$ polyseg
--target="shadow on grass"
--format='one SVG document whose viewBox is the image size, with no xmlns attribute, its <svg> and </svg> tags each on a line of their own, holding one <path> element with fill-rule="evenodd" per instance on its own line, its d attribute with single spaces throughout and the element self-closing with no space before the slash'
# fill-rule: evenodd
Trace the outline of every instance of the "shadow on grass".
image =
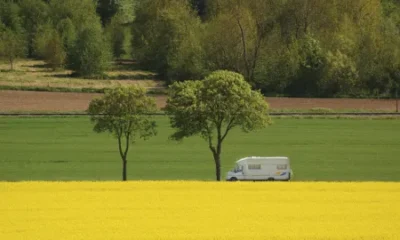
<svg viewBox="0 0 400 240">
<path fill-rule="evenodd" d="M 49 77 L 64 78 L 76 78 L 80 77 L 75 74 L 67 73 L 61 73 L 59 74 L 54 74 L 49 76 Z"/>
<path fill-rule="evenodd" d="M 35 68 L 36 71 L 26 70 L 20 72 L 37 72 L 54 73 L 46 76 L 49 76 L 47 77 L 62 78 L 60 79 L 76 78 L 92 80 L 154 80 L 158 77 L 156 73 L 149 72 L 141 66 L 134 60 L 128 59 L 116 59 L 113 63 L 109 72 L 114 72 L 114 74 L 105 74 L 89 76 L 82 76 L 78 74 L 74 73 L 70 73 L 60 72 L 62 69 L 53 71 L 50 65 L 45 63 L 41 64 L 28 64 L 22 65 L 22 67 Z M 132 73 L 132 71 L 141 71 L 137 73 Z M 6 70 L 0 70 L 3 72 L 9 72 Z"/>
<path fill-rule="evenodd" d="M 118 59 L 113 62 L 111 70 L 114 71 L 151 71 L 150 69 L 146 69 L 146 67 L 139 64 L 137 61 L 129 59 Z"/>
<path fill-rule="evenodd" d="M 108 76 L 107 79 L 112 80 L 153 80 L 157 77 L 156 76 L 155 74 L 143 74 L 137 73 L 139 74 L 121 74 L 114 76 Z"/>
<path fill-rule="evenodd" d="M 63 78 L 80 78 L 90 80 L 154 80 L 157 76 L 154 74 L 121 74 L 113 76 L 111 76 L 104 74 L 105 75 L 87 77 L 81 76 L 78 75 L 73 73 L 71 74 L 63 73 L 65 74 L 55 74 L 48 76 L 50 77 Z"/>
<path fill-rule="evenodd" d="M 21 67 L 27 67 L 34 68 L 47 69 L 51 69 L 51 66 L 48 64 L 47 64 L 43 63 L 45 64 L 41 64 L 25 65 L 21 65 Z"/>
<path fill-rule="evenodd" d="M 24 72 L 29 73 L 49 73 L 53 72 L 62 71 L 62 69 L 56 69 L 54 70 L 49 64 L 43 63 L 45 64 L 40 64 L 26 65 L 22 65 L 20 66 L 26 68 L 30 68 L 39 69 L 37 70 L 24 70 Z"/>
<path fill-rule="evenodd" d="M 14 70 L 8 69 L 0 69 L 0 72 L 5 73 L 18 73 L 22 74 L 26 72 L 27 71 L 12 69 Z"/>
</svg>

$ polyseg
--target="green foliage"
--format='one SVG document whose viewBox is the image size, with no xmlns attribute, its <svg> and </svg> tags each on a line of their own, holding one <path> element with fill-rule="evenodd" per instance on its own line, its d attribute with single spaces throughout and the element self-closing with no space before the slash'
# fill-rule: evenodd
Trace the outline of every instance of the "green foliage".
<svg viewBox="0 0 400 240">
<path fill-rule="evenodd" d="M 80 32 L 89 27 L 100 24 L 100 19 L 98 15 L 97 17 L 96 10 L 96 5 L 95 1 L 91 0 L 51 0 L 50 3 L 51 14 L 50 16 L 54 24 L 58 24 L 61 21 L 65 19 L 70 19 L 74 27 L 76 32 Z"/>
<path fill-rule="evenodd" d="M 119 6 L 119 1 L 115 0 L 96 0 L 97 4 L 96 11 L 100 17 L 103 25 L 104 26 L 110 23 L 111 20 L 113 16 L 117 13 Z"/>
<path fill-rule="evenodd" d="M 130 41 L 130 35 L 129 28 L 123 25 L 123 20 L 121 15 L 117 14 L 111 20 L 110 24 L 106 26 L 105 31 L 107 35 L 108 40 L 112 49 L 113 55 L 116 58 L 120 58 L 127 55 L 129 53 L 130 49 L 129 43 Z"/>
<path fill-rule="evenodd" d="M 196 79 L 201 77 L 205 74 L 204 63 L 204 53 L 202 47 L 201 37 L 202 29 L 197 20 L 193 27 L 193 30 L 186 28 L 179 41 L 182 41 L 176 47 L 176 49 L 169 51 L 167 57 L 168 68 L 166 74 L 169 81 L 189 79 Z"/>
<path fill-rule="evenodd" d="M 146 91 L 140 87 L 134 87 L 124 88 L 120 87 L 107 91 L 102 98 L 92 100 L 87 111 L 91 116 L 91 121 L 94 125 L 93 130 L 98 133 L 109 132 L 113 134 L 118 140 L 119 151 L 123 162 L 123 180 L 127 180 L 126 173 L 126 168 L 127 156 L 130 144 L 135 142 L 139 138 L 146 140 L 152 136 L 156 135 L 156 125 L 155 121 L 149 119 L 148 114 L 156 111 L 156 106 L 155 101 L 153 98 L 146 96 Z"/>
<path fill-rule="evenodd" d="M 54 29 L 51 23 L 47 21 L 47 23 L 40 25 L 36 30 L 35 36 L 33 40 L 34 55 L 38 58 L 43 59 L 45 58 L 47 49 L 47 45 L 51 38 L 54 31 Z"/>
<path fill-rule="evenodd" d="M 26 56 L 26 39 L 25 32 L 22 26 L 23 24 L 22 18 L 20 16 L 20 12 L 21 10 L 18 4 L 11 1 L 2 1 L 0 4 L 0 58 L 4 58 L 6 60 L 10 63 L 10 69 L 13 70 L 13 66 L 14 62 L 17 58 Z"/>
<path fill-rule="evenodd" d="M 116 58 L 126 58 L 131 56 L 143 69 L 156 71 L 159 77 L 170 83 L 181 80 L 200 79 L 212 71 L 223 69 L 240 73 L 253 88 L 259 89 L 266 94 L 279 94 L 289 96 L 314 96 L 323 97 L 338 96 L 371 97 L 393 97 L 400 84 L 400 3 L 395 0 L 284 0 L 211 0 L 33 0 L 2 0 L 0 4 L 0 33 L 10 29 L 24 40 L 28 57 L 44 59 L 46 49 L 55 29 L 59 35 L 70 66 L 86 65 L 91 73 L 87 73 L 84 67 L 75 70 L 78 74 L 99 77 L 105 68 L 91 66 L 91 60 L 77 60 L 76 50 L 85 40 L 78 39 L 90 35 L 98 39 L 85 54 L 84 59 L 102 59 L 104 55 L 110 60 L 111 53 Z M 93 50 L 104 43 L 103 53 Z M 104 61 L 95 60 L 93 65 L 104 66 Z M 96 34 L 88 34 L 86 29 L 96 28 Z M 58 63 L 62 60 L 61 53 Z"/>
<path fill-rule="evenodd" d="M 358 74 L 355 63 L 347 56 L 338 51 L 334 54 L 328 51 L 327 58 L 327 72 L 324 76 L 319 83 L 320 90 L 323 96 L 335 97 L 342 96 L 347 96 L 347 97 L 356 95 L 357 88 L 360 84 Z"/>
<path fill-rule="evenodd" d="M 203 18 L 206 17 L 206 1 L 208 0 L 189 0 L 193 9 L 196 11 L 197 11 L 198 15 Z"/>
<path fill-rule="evenodd" d="M 314 96 L 318 94 L 318 81 L 322 76 L 325 64 L 325 55 L 319 41 L 313 37 L 309 35 L 305 35 L 304 39 L 301 41 L 299 50 L 300 58 L 300 66 L 299 71 L 295 79 L 289 87 L 289 91 L 292 95 L 299 96 L 299 95 Z"/>
<path fill-rule="evenodd" d="M 206 53 L 208 68 L 212 70 L 225 69 L 239 72 L 244 75 L 247 81 L 254 85 L 257 71 L 259 73 L 260 62 L 262 58 L 262 53 L 265 52 L 269 37 L 275 29 L 275 22 L 276 12 L 269 9 L 276 7 L 276 3 L 272 1 L 255 0 L 246 2 L 233 0 L 216 0 L 209 4 L 215 8 L 206 26 Z"/>
<path fill-rule="evenodd" d="M 135 19 L 133 26 L 133 39 L 132 43 L 133 51 L 133 57 L 139 61 L 141 65 L 149 69 L 155 70 L 160 76 L 170 81 L 188 79 L 195 79 L 203 76 L 203 66 L 201 42 L 201 29 L 200 20 L 192 10 L 187 0 L 139 0 L 136 6 Z"/>
<path fill-rule="evenodd" d="M 222 143 L 232 128 L 241 128 L 244 132 L 248 132 L 266 127 L 271 122 L 268 113 L 268 105 L 260 93 L 252 90 L 250 85 L 244 80 L 243 76 L 237 73 L 226 71 L 214 71 L 202 81 L 193 81 L 177 82 L 171 85 L 169 96 L 167 101 L 166 112 L 170 117 L 171 125 L 176 131 L 171 137 L 176 140 L 181 140 L 184 138 L 199 135 L 208 142 L 208 145 L 213 155 L 216 166 L 216 178 L 220 181 L 220 157 L 222 150 Z"/>
<path fill-rule="evenodd" d="M 126 24 L 131 23 L 134 21 L 135 17 L 135 8 L 137 1 L 141 1 L 139 0 L 119 0 L 119 5 L 117 13 L 119 16 L 123 24 Z"/>
<path fill-rule="evenodd" d="M 120 87 L 108 90 L 103 97 L 94 99 L 89 105 L 88 112 L 91 116 L 91 120 L 94 125 L 94 131 L 99 133 L 106 132 L 112 133 L 117 137 L 124 135 L 125 136 L 130 136 L 130 141 L 135 142 L 139 138 L 146 139 L 156 134 L 153 121 L 148 120 L 148 115 L 156 111 L 156 105 L 154 99 L 146 95 L 146 91 L 141 87 L 135 86 L 130 87 Z"/>
<path fill-rule="evenodd" d="M 26 32 L 27 36 L 27 41 L 28 57 L 39 57 L 33 53 L 35 53 L 34 48 L 34 43 L 35 35 L 38 31 L 39 26 L 43 25 L 49 20 L 49 16 L 50 12 L 49 5 L 42 0 L 21 0 L 20 5 L 21 9 L 20 14 L 22 18 L 24 28 Z"/>
<path fill-rule="evenodd" d="M 64 49 L 68 52 L 70 52 L 73 47 L 74 43 L 76 40 L 77 35 L 76 31 L 76 27 L 73 24 L 70 18 L 66 18 L 62 20 L 57 24 L 56 28 L 60 35 L 63 43 L 64 45 Z"/>
<path fill-rule="evenodd" d="M 71 52 L 68 59 L 69 63 L 69 67 L 74 70 L 77 75 L 90 78 L 97 78 L 102 77 L 105 71 L 109 68 L 111 59 L 111 51 L 106 39 L 103 35 L 101 28 L 94 26 L 85 29 L 77 35 L 77 39 Z"/>
<path fill-rule="evenodd" d="M 45 51 L 44 54 L 46 63 L 48 63 L 50 67 L 54 70 L 61 68 L 62 68 L 65 63 L 66 57 L 66 52 L 65 52 L 63 43 L 61 38 L 57 31 L 53 31 L 51 36 L 48 42 L 47 41 L 47 46 Z"/>
<path fill-rule="evenodd" d="M 293 42 L 287 46 L 280 46 L 277 42 L 281 41 L 278 36 L 272 36 L 266 48 L 262 53 L 255 72 L 255 79 L 256 87 L 261 89 L 262 92 L 266 94 L 270 93 L 283 94 L 287 93 L 287 88 L 292 84 L 299 72 L 301 59 L 297 42 Z"/>
<path fill-rule="evenodd" d="M 26 54 L 26 47 L 25 38 L 23 34 L 19 32 L 10 28 L 4 28 L 6 29 L 1 32 L 0 33 L 0 59 L 1 57 L 9 61 L 10 65 L 10 69 L 13 70 L 13 66 L 14 62 L 17 58 L 21 58 L 25 56 Z"/>
<path fill-rule="evenodd" d="M 22 32 L 22 28 L 23 22 L 20 16 L 20 10 L 21 12 L 20 6 L 12 1 L 1 1 L 0 4 L 0 22 L 2 22 L 5 26 L 14 31 L 21 32 Z"/>
</svg>

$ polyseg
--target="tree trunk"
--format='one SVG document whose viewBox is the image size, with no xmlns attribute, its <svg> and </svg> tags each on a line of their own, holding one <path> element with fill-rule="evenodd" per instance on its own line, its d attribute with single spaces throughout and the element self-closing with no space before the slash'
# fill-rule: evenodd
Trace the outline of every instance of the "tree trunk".
<svg viewBox="0 0 400 240">
<path fill-rule="evenodd" d="M 398 89 L 396 89 L 396 113 L 400 112 L 399 111 L 398 97 Z"/>
<path fill-rule="evenodd" d="M 125 158 L 123 161 L 123 174 L 122 172 L 123 177 L 123 181 L 127 181 L 127 161 Z"/>
<path fill-rule="evenodd" d="M 12 72 L 14 68 L 13 65 L 13 60 L 10 56 L 9 62 L 10 60 L 10 66 Z"/>
<path fill-rule="evenodd" d="M 217 181 L 220 181 L 221 179 L 221 161 L 222 143 L 223 139 L 222 141 L 221 131 L 219 129 L 218 132 L 218 139 L 216 153 L 215 151 L 214 158 L 216 166 L 216 177 Z"/>
<path fill-rule="evenodd" d="M 221 166 L 220 157 L 221 156 L 218 155 L 214 156 L 214 157 L 216 169 L 216 180 L 219 181 L 221 180 Z"/>
<path fill-rule="evenodd" d="M 212 138 L 213 137 L 209 136 L 209 147 L 213 155 L 214 160 L 216 169 L 216 180 L 219 181 L 221 180 L 221 163 L 220 158 L 222 150 L 222 142 L 224 137 L 222 137 L 221 132 L 220 126 L 221 125 L 217 126 L 218 130 L 217 147 L 215 148 L 212 144 Z"/>
</svg>

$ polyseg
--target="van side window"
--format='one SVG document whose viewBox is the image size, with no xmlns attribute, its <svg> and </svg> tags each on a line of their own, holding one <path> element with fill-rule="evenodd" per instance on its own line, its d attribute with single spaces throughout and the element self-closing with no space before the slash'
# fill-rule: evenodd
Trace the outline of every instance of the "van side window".
<svg viewBox="0 0 400 240">
<path fill-rule="evenodd" d="M 261 168 L 261 164 L 249 164 L 248 167 L 249 171 L 250 169 L 253 170 L 260 170 Z"/>
<path fill-rule="evenodd" d="M 287 168 L 287 164 L 278 164 L 277 167 L 278 170 L 286 170 Z"/>
</svg>

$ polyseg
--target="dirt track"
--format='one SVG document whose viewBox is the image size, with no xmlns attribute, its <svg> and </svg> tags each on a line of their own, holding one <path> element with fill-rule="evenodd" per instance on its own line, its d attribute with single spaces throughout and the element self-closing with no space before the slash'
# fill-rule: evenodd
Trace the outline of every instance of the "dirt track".
<svg viewBox="0 0 400 240">
<path fill-rule="evenodd" d="M 86 110 L 91 99 L 102 94 L 74 93 L 35 92 L 21 91 L 0 91 L 0 112 L 17 111 L 56 111 L 60 112 L 73 111 L 82 111 Z M 319 99 L 297 98 L 266 98 L 272 109 L 306 109 L 317 108 L 344 109 L 359 109 L 385 111 L 395 111 L 396 105 L 394 100 L 381 100 L 359 99 Z M 166 96 L 159 96 L 157 99 L 157 104 L 160 108 L 165 106 Z"/>
</svg>

